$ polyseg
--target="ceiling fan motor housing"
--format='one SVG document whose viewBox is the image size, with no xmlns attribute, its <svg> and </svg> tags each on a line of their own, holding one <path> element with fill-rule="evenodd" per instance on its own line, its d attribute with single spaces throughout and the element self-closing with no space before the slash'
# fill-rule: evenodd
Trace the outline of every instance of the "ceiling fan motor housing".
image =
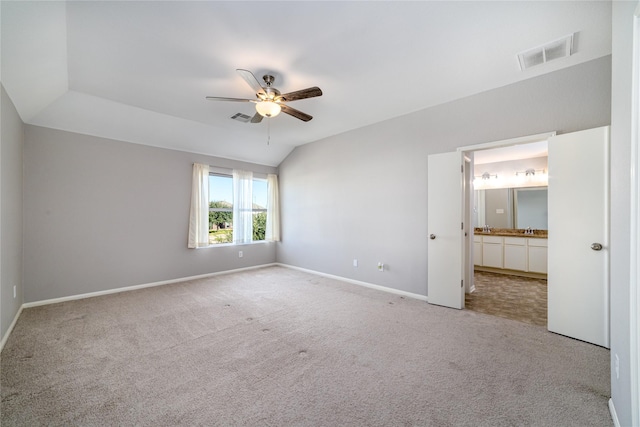
<svg viewBox="0 0 640 427">
<path fill-rule="evenodd" d="M 273 83 L 275 79 L 274 76 L 270 75 L 265 75 L 264 74 L 263 79 L 268 87 L 270 87 Z"/>
<path fill-rule="evenodd" d="M 265 96 L 262 100 L 267 100 L 278 101 L 281 96 L 281 92 L 276 89 L 271 87 L 267 87 L 264 91 L 265 92 Z"/>
</svg>

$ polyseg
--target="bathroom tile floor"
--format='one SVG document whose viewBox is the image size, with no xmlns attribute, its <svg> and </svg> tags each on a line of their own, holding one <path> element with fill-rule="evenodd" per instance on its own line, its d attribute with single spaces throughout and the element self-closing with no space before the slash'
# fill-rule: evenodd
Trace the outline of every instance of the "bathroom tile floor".
<svg viewBox="0 0 640 427">
<path fill-rule="evenodd" d="M 474 275 L 475 291 L 470 294 L 465 294 L 465 308 L 474 311 L 545 327 L 547 323 L 547 280 L 537 279 L 508 275 L 476 271 Z"/>
</svg>

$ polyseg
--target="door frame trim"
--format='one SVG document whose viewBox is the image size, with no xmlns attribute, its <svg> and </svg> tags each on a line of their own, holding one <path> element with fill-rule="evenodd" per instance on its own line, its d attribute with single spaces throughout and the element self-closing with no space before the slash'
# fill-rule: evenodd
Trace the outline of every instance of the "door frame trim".
<svg viewBox="0 0 640 427">
<path fill-rule="evenodd" d="M 555 131 L 551 131 L 543 133 L 495 141 L 459 147 L 458 146 L 457 151 L 467 152 L 470 151 L 478 151 L 488 149 L 531 143 L 548 139 L 553 136 L 556 136 L 557 132 Z"/>
<path fill-rule="evenodd" d="M 630 205 L 631 209 L 630 216 L 631 221 L 630 228 L 630 317 L 630 368 L 631 416 L 633 425 L 638 425 L 640 421 L 640 367 L 640 340 L 638 336 L 640 329 L 638 325 L 640 317 L 640 241 L 637 234 L 640 229 L 640 155 L 638 145 L 640 141 L 640 99 L 638 92 L 640 85 L 640 22 L 640 3 L 636 8 L 633 18 L 632 65 L 632 83 L 631 128 L 631 184 Z"/>
<path fill-rule="evenodd" d="M 483 150 L 504 147 L 531 143 L 549 139 L 557 134 L 556 130 L 547 132 L 519 137 L 464 146 L 457 148 L 457 151 L 473 160 L 473 156 L 470 153 Z M 470 217 L 465 219 L 469 225 L 470 255 L 468 258 L 463 260 L 463 272 L 469 269 L 473 270 L 474 266 L 473 255 L 473 241 L 474 229 L 471 225 L 472 222 Z M 473 161 L 470 162 L 471 172 L 468 182 L 465 181 L 464 186 L 471 189 L 470 194 L 473 194 Z M 473 280 L 473 275 L 471 275 L 471 281 L 467 284 L 466 289 L 470 290 L 475 288 Z M 465 199 L 463 203 L 467 204 L 472 203 L 470 199 Z M 463 205 L 463 212 L 466 210 Z"/>
</svg>

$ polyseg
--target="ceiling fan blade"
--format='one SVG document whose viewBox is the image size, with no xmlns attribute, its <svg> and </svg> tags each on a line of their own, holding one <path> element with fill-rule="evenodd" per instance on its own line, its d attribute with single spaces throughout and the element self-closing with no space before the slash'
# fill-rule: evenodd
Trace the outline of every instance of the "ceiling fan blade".
<svg viewBox="0 0 640 427">
<path fill-rule="evenodd" d="M 320 96 L 323 94 L 320 88 L 316 87 L 312 87 L 310 88 L 304 89 L 284 94 L 280 96 L 283 100 L 288 102 L 303 99 L 315 97 Z"/>
<path fill-rule="evenodd" d="M 263 117 L 263 116 L 256 112 L 256 114 L 251 118 L 250 122 L 253 123 L 259 123 L 262 121 Z"/>
<path fill-rule="evenodd" d="M 294 117 L 306 122 L 310 121 L 313 117 L 312 116 L 295 109 L 285 104 L 280 104 L 281 108 L 281 111 Z"/>
<path fill-rule="evenodd" d="M 236 98 L 222 97 L 207 96 L 206 98 L 207 100 L 220 101 L 224 101 L 243 102 L 255 102 L 255 100 L 247 99 Z"/>
<path fill-rule="evenodd" d="M 237 69 L 237 71 L 250 87 L 254 90 L 256 94 L 260 94 L 266 95 L 264 89 L 254 75 L 250 71 L 242 69 Z"/>
</svg>

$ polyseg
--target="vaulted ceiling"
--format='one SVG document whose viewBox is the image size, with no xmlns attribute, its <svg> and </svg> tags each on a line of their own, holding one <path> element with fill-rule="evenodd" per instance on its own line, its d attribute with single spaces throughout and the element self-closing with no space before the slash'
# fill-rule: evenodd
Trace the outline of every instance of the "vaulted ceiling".
<svg viewBox="0 0 640 427">
<path fill-rule="evenodd" d="M 611 51 L 611 2 L 580 1 L 364 2 L 223 2 L 219 1 L 65 2 L 50 1 L 38 2 L 2 1 L 2 48 L 1 81 L 25 123 L 120 140 L 276 166 L 299 145 L 608 55 Z M 251 98 L 256 95 L 237 73 L 236 68 L 250 69 L 258 78 L 267 73 L 275 75 L 275 86 L 283 93 L 318 85 L 324 93 L 322 97 L 293 101 L 290 105 L 315 117 L 306 123 L 284 114 L 256 125 L 229 119 L 234 113 L 255 114 L 254 103 L 208 102 L 205 95 Z M 574 32 L 574 54 L 521 72 L 516 54 Z"/>
</svg>

